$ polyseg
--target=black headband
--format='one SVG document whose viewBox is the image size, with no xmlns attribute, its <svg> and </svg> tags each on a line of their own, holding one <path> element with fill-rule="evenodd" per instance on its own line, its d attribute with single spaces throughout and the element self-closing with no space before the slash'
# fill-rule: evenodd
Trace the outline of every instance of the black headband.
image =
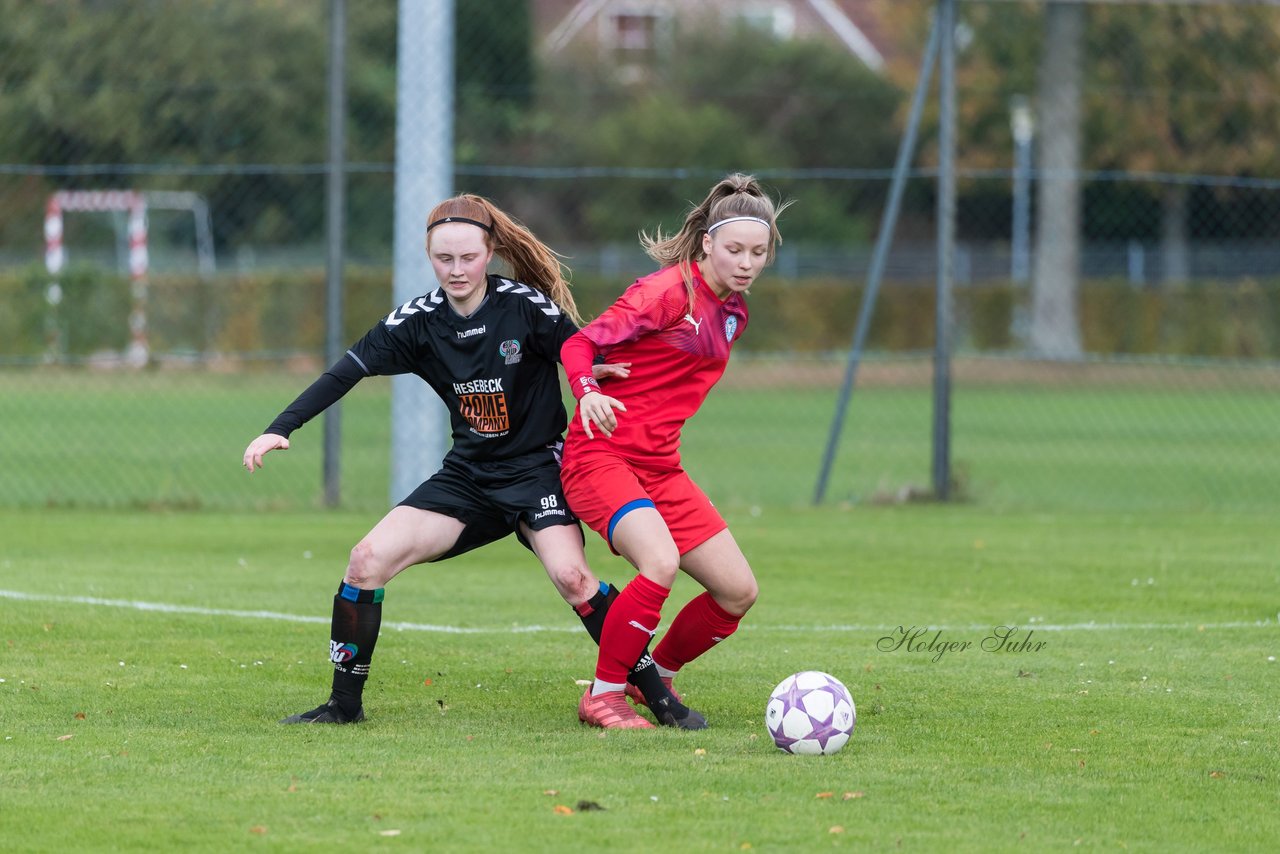
<svg viewBox="0 0 1280 854">
<path fill-rule="evenodd" d="M 493 234 L 493 226 L 469 218 L 458 216 L 447 216 L 430 223 L 427 228 L 428 233 L 432 229 L 442 224 L 457 222 L 472 224 L 480 228 L 489 234 Z"/>
</svg>

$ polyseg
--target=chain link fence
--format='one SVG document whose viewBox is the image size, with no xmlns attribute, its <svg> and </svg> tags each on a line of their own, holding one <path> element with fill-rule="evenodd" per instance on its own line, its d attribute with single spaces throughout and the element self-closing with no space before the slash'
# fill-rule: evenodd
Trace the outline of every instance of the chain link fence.
<svg viewBox="0 0 1280 854">
<path fill-rule="evenodd" d="M 1124 4 L 961 2 L 956 33 L 958 106 L 952 497 L 997 506 L 1116 510 L 1274 509 L 1280 417 L 1280 145 L 1280 10 L 1269 4 Z M 321 504 L 321 426 L 312 423 L 252 478 L 238 468 L 242 448 L 324 367 L 327 1 L 193 0 L 184 4 L 0 0 L 0 334 L 0 506 L 303 508 Z M 686 464 L 721 506 L 740 509 L 810 501 L 935 4 L 848 0 L 836 5 L 876 51 L 859 50 L 796 3 L 741 4 L 457 2 L 455 54 L 455 99 L 455 189 L 488 195 L 565 255 L 584 314 L 595 314 L 650 265 L 636 239 L 639 229 L 677 228 L 688 205 L 729 169 L 755 172 L 777 196 L 797 200 L 781 221 L 786 244 L 751 297 L 752 323 L 721 386 L 685 433 Z M 936 97 L 926 115 L 828 493 L 830 502 L 897 502 L 929 498 L 938 141 Z M 373 0 L 348 5 L 345 340 L 355 340 L 392 306 L 397 3 Z M 391 383 L 375 378 L 343 400 L 342 504 L 375 512 L 387 506 Z"/>
</svg>

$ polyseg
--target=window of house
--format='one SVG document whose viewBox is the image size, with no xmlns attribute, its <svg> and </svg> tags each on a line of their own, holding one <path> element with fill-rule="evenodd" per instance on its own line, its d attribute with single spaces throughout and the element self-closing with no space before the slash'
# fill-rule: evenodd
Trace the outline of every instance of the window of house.
<svg viewBox="0 0 1280 854">
<path fill-rule="evenodd" d="M 659 24 L 659 15 L 651 13 L 621 13 L 613 15 L 613 46 L 618 49 L 629 51 L 650 51 L 656 49 Z"/>
<path fill-rule="evenodd" d="M 735 11 L 737 19 L 751 28 L 761 31 L 781 40 L 791 39 L 795 31 L 795 15 L 790 3 L 757 3 L 743 3 Z"/>
</svg>

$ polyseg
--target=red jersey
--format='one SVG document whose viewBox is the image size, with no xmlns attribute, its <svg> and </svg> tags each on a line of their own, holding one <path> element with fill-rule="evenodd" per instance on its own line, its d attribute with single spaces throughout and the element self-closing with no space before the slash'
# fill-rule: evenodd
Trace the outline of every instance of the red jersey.
<svg viewBox="0 0 1280 854">
<path fill-rule="evenodd" d="M 679 267 L 669 267 L 636 281 L 612 306 L 566 341 L 561 350 L 561 359 L 576 399 L 596 387 L 590 367 L 598 354 L 610 363 L 631 362 L 630 377 L 603 379 L 598 390 L 622 402 L 628 409 L 616 413 L 618 425 L 611 438 L 594 429 L 595 439 L 587 439 L 579 416 L 571 419 L 565 449 L 566 459 L 600 450 L 649 467 L 678 467 L 681 427 L 696 412 L 725 369 L 732 345 L 746 329 L 748 314 L 745 299 L 736 291 L 721 301 L 704 280 L 696 263 L 692 263 L 695 303 L 690 311 L 687 292 Z"/>
</svg>

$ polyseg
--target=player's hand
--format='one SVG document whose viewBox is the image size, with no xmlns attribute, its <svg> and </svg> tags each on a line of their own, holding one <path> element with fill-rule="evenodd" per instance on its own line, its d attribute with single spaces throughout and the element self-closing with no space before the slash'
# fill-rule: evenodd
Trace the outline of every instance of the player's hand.
<svg viewBox="0 0 1280 854">
<path fill-rule="evenodd" d="M 243 463 L 247 470 L 252 473 L 257 468 L 263 467 L 263 458 L 266 453 L 273 450 L 287 450 L 289 446 L 289 440 L 282 436 L 267 433 L 260 436 L 253 440 L 244 452 Z"/>
<path fill-rule="evenodd" d="M 625 405 L 620 401 L 599 392 L 592 391 L 585 394 L 579 401 L 579 413 L 585 433 L 590 439 L 594 438 L 591 426 L 594 422 L 606 437 L 611 436 L 617 425 L 617 420 L 613 410 L 626 411 Z"/>
<path fill-rule="evenodd" d="M 630 374 L 630 362 L 622 363 L 608 363 L 596 364 L 592 366 L 592 375 L 597 381 L 608 378 L 627 378 Z"/>
</svg>

